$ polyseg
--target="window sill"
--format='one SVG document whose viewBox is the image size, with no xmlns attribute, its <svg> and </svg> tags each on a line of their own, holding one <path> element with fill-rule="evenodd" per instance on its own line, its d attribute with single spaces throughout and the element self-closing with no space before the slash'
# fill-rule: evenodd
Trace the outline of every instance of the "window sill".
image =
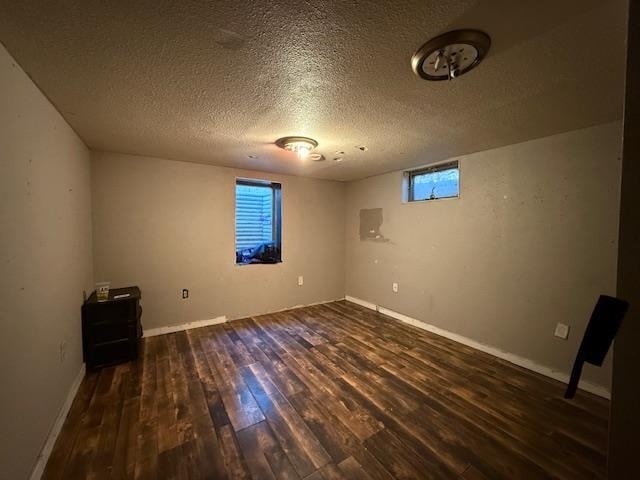
<svg viewBox="0 0 640 480">
<path fill-rule="evenodd" d="M 239 267 L 243 266 L 260 265 L 277 265 L 283 263 L 281 259 L 280 261 L 274 262 L 257 262 L 239 263 L 235 262 L 235 266 L 239 266 Z"/>
<path fill-rule="evenodd" d="M 448 200 L 459 200 L 461 196 L 457 195 L 459 196 L 445 197 L 437 198 L 433 199 L 413 200 L 404 200 L 403 203 L 406 204 L 422 204 L 426 203 L 433 202 Z"/>
</svg>

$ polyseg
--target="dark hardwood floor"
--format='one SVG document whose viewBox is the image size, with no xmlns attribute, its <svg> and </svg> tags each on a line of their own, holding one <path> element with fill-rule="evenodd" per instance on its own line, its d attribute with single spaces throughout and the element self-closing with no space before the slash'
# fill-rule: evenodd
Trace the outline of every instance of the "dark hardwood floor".
<svg viewBox="0 0 640 480">
<path fill-rule="evenodd" d="M 206 478 L 211 479 L 393 479 L 592 479 L 605 477 L 608 401 L 580 392 L 572 402 L 563 400 L 563 385 L 467 347 L 346 302 L 335 302 L 147 339 L 140 360 L 86 375 L 47 465 L 44 479 Z"/>
</svg>

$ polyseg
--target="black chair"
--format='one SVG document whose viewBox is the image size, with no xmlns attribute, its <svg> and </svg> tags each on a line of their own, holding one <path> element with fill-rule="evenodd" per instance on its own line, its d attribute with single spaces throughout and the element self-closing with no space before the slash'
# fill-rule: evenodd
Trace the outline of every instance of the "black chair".
<svg viewBox="0 0 640 480">
<path fill-rule="evenodd" d="M 584 362 L 599 366 L 601 366 L 614 338 L 617 333 L 628 307 L 628 302 L 611 296 L 601 295 L 598 300 L 592 314 L 576 357 L 567 389 L 564 397 L 569 399 L 574 397 L 580 378 Z"/>
</svg>

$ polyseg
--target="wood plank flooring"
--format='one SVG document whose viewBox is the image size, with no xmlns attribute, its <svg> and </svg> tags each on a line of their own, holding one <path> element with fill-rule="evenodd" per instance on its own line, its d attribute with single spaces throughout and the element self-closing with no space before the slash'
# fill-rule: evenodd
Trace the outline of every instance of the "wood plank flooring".
<svg viewBox="0 0 640 480">
<path fill-rule="evenodd" d="M 140 360 L 86 375 L 44 472 L 45 479 L 370 479 L 374 480 L 399 479 L 605 479 L 608 402 L 580 391 L 573 401 L 563 400 L 563 385 L 462 345 L 412 327 L 350 303 L 334 302 L 146 339 Z"/>
</svg>

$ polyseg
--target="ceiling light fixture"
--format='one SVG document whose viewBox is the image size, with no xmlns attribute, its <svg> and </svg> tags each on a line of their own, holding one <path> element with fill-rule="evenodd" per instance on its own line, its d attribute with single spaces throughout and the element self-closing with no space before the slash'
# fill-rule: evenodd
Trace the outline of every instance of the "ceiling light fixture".
<svg viewBox="0 0 640 480">
<path fill-rule="evenodd" d="M 311 151 L 318 146 L 318 142 L 316 140 L 306 137 L 293 136 L 289 137 L 284 137 L 279 139 L 275 142 L 277 146 L 286 150 L 291 151 L 297 154 L 299 158 L 304 159 L 308 156 Z"/>
<path fill-rule="evenodd" d="M 414 72 L 423 79 L 432 81 L 449 80 L 456 78 L 468 72 L 477 66 L 487 54 L 491 44 L 491 38 L 483 32 L 476 30 L 457 30 L 443 34 L 428 41 L 413 55 L 411 62 Z"/>
</svg>

